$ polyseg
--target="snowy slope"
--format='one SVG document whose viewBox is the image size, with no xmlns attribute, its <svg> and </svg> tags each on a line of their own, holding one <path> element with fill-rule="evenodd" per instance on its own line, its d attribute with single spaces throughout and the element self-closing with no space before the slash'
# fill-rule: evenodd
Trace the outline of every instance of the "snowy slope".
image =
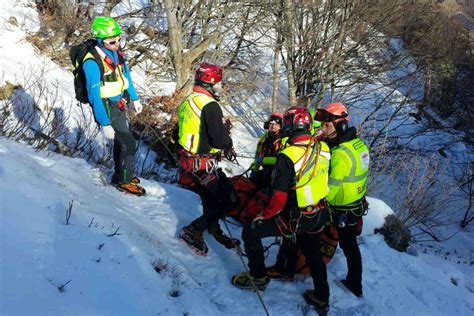
<svg viewBox="0 0 474 316">
<path fill-rule="evenodd" d="M 192 315 L 245 315 L 263 311 L 254 293 L 235 289 L 230 283 L 230 277 L 243 269 L 237 254 L 224 248 L 206 236 L 211 250 L 207 258 L 197 256 L 175 239 L 176 230 L 201 213 L 199 198 L 194 194 L 180 188 L 151 181 L 143 181 L 148 193 L 145 198 L 126 195 L 103 183 L 102 171 L 93 168 L 82 160 L 35 151 L 23 145 L 2 139 L 0 143 L 1 162 L 0 177 L 1 206 L 0 221 L 1 240 L 0 245 L 0 315 L 89 315 L 94 314 L 117 315 L 179 315 L 185 313 Z M 362 301 L 352 297 L 335 285 L 334 281 L 345 276 L 345 260 L 340 250 L 329 265 L 329 276 L 331 291 L 331 315 L 468 315 L 474 313 L 472 268 L 465 264 L 453 265 L 437 256 L 424 254 L 414 257 L 388 248 L 380 235 L 374 235 L 372 230 L 383 222 L 383 217 L 392 212 L 381 200 L 369 199 L 371 206 L 360 241 L 364 265 L 364 283 L 365 297 Z M 271 315 L 291 315 L 300 313 L 305 307 L 301 294 L 313 285 L 309 278 L 292 283 L 271 282 L 263 297 Z M 155 272 L 152 263 L 157 260 L 169 266 L 160 273 Z M 70 225 L 65 225 L 67 207 L 74 200 Z M 239 237 L 239 229 L 232 227 L 232 234 Z M 274 262 L 274 248 L 267 264 Z M 69 281 L 62 292 L 57 288 Z M 119 228 L 118 235 L 107 237 Z"/>
<path fill-rule="evenodd" d="M 143 180 L 148 196 L 140 198 L 125 195 L 106 185 L 105 170 L 95 169 L 82 160 L 36 152 L 21 145 L 0 138 L 0 315 L 85 315 L 94 314 L 127 315 L 179 315 L 188 313 L 192 315 L 209 315 L 263 313 L 255 294 L 234 289 L 229 282 L 231 276 L 243 269 L 236 254 L 219 246 L 207 236 L 210 247 L 209 258 L 197 257 L 174 238 L 178 229 L 201 213 L 199 198 L 190 192 L 169 185 Z M 382 238 L 373 234 L 373 228 L 380 226 L 385 215 L 392 212 L 382 201 L 370 198 L 371 210 L 366 219 L 361 245 L 364 264 L 365 300 L 359 301 L 349 296 L 335 285 L 334 281 L 345 276 L 345 260 L 340 250 L 329 266 L 329 277 L 332 294 L 331 315 L 474 315 L 474 277 L 471 263 L 464 261 L 458 263 L 443 259 L 438 255 L 424 254 L 414 257 L 388 249 Z M 25 40 L 25 36 L 39 27 L 37 15 L 27 0 L 2 0 L 0 4 L 0 66 L 0 86 L 6 82 L 21 83 L 28 77 L 34 84 L 37 75 L 43 72 L 47 74 L 40 83 L 50 87 L 57 87 L 62 100 L 53 105 L 71 114 L 71 121 L 81 115 L 73 100 L 72 75 L 39 53 Z M 252 156 L 263 116 L 254 105 L 261 104 L 264 96 L 251 96 L 228 111 L 245 119 L 235 124 L 232 137 L 241 156 Z M 271 282 L 263 298 L 271 314 L 293 315 L 306 312 L 301 293 L 312 286 L 310 279 L 293 283 Z M 250 160 L 240 157 L 241 168 L 227 163 L 227 168 L 236 173 L 244 171 Z M 467 257 L 473 246 L 469 235 L 462 235 Z M 65 225 L 66 210 L 73 199 L 71 225 Z M 146 79 L 134 70 L 133 75 L 139 86 L 146 86 Z M 153 270 L 153 261 L 165 267 L 160 274 Z M 17 18 L 19 27 L 6 23 L 11 15 Z M 33 96 L 38 92 L 33 86 L 25 92 Z M 162 91 L 169 92 L 172 87 L 167 82 Z M 232 227 L 234 236 L 239 236 L 239 229 Z M 47 99 L 37 105 L 41 108 L 47 105 Z M 274 248 L 267 264 L 273 263 Z M 69 281 L 62 293 L 57 289 Z M 117 236 L 108 237 L 119 228 Z"/>
</svg>

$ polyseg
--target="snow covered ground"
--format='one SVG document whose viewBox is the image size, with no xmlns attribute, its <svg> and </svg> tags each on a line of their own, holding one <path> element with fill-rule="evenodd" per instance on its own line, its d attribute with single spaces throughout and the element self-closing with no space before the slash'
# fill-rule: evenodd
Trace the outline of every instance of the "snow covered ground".
<svg viewBox="0 0 474 316">
<path fill-rule="evenodd" d="M 255 294 L 232 288 L 229 277 L 243 270 L 236 253 L 223 248 L 206 235 L 211 250 L 207 258 L 197 257 L 175 239 L 176 231 L 201 213 L 199 198 L 194 194 L 171 185 L 142 180 L 149 195 L 141 198 L 125 195 L 106 185 L 105 170 L 94 168 L 83 160 L 68 158 L 45 152 L 37 152 L 24 145 L 0 138 L 0 315 L 90 315 L 94 314 L 119 315 L 246 315 L 252 312 L 264 314 Z M 329 266 L 332 315 L 474 315 L 474 285 L 472 233 L 460 232 L 447 248 L 452 249 L 450 255 L 443 249 L 431 248 L 415 257 L 389 249 L 380 235 L 373 235 L 373 229 L 382 225 L 384 216 L 392 212 L 384 202 L 370 198 L 371 207 L 360 242 L 364 263 L 364 300 L 355 299 L 336 286 L 334 281 L 345 276 L 345 258 L 339 250 Z M 29 78 L 33 85 L 37 74 L 46 73 L 41 85 L 58 88 L 60 100 L 53 105 L 71 114 L 71 122 L 81 114 L 73 101 L 72 75 L 36 51 L 24 38 L 27 34 L 38 29 L 38 16 L 28 0 L 2 0 L 0 4 L 0 86 L 7 81 L 17 84 Z M 272 282 L 263 296 L 271 315 L 315 314 L 307 310 L 301 295 L 312 283 L 308 278 L 294 283 Z M 236 123 L 232 135 L 240 155 L 252 157 L 263 114 L 255 112 L 254 104 L 259 104 L 262 97 L 252 96 L 239 107 L 229 109 L 228 113 L 245 119 Z M 226 163 L 226 168 L 234 173 L 243 172 L 251 159 L 240 158 L 241 167 Z M 132 72 L 138 86 L 144 86 L 146 81 L 139 69 Z M 73 200 L 71 225 L 65 225 L 67 208 Z M 169 93 L 173 85 L 169 83 L 157 84 L 163 93 Z M 276 249 L 272 249 L 267 263 L 272 265 Z M 16 17 L 19 26 L 6 22 L 12 16 Z M 231 226 L 233 235 L 240 236 L 240 229 Z M 33 89 L 25 89 L 32 97 L 38 92 Z M 161 268 L 160 274 L 153 269 L 153 262 Z M 39 107 L 47 106 L 48 100 L 43 100 Z M 463 253 L 458 258 L 453 249 Z M 100 133 L 97 142 L 102 142 Z"/>
<path fill-rule="evenodd" d="M 5 315 L 182 315 L 246 315 L 252 312 L 264 314 L 255 293 L 236 289 L 230 283 L 231 276 L 243 270 L 237 254 L 224 248 L 206 235 L 211 250 L 207 258 L 199 257 L 175 239 L 177 230 L 201 213 L 198 195 L 173 186 L 147 180 L 143 181 L 148 193 L 144 198 L 124 194 L 104 183 L 102 170 L 95 169 L 83 161 L 45 152 L 37 152 L 24 145 L 0 139 L 1 166 L 0 171 L 1 211 L 0 216 L 0 314 Z M 382 225 L 384 216 L 392 212 L 384 202 L 369 198 L 370 206 L 360 243 L 364 264 L 364 299 L 356 299 L 335 285 L 334 281 L 343 278 L 346 272 L 344 257 L 340 249 L 328 266 L 331 291 L 331 315 L 474 315 L 474 284 L 472 267 L 465 263 L 453 264 L 435 255 L 420 253 L 418 257 L 395 251 L 386 245 L 382 236 L 373 234 L 373 229 Z M 306 309 L 301 293 L 312 286 L 311 279 L 305 278 L 293 283 L 271 282 L 264 294 L 264 300 L 271 315 L 316 314 Z M 70 224 L 66 225 L 66 211 L 73 200 Z M 159 274 L 153 269 L 153 262 L 159 262 L 162 270 Z M 231 226 L 233 235 L 239 236 L 239 228 Z M 275 248 L 266 262 L 273 264 Z M 118 229 L 117 235 L 108 237 Z"/>
</svg>

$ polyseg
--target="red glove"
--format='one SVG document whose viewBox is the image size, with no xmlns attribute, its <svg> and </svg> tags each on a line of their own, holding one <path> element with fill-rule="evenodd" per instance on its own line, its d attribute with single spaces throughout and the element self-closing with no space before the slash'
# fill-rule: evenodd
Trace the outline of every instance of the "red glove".
<svg viewBox="0 0 474 316">
<path fill-rule="evenodd" d="M 288 194 L 287 192 L 277 191 L 275 191 L 269 203 L 263 212 L 262 216 L 259 216 L 254 219 L 254 221 L 257 220 L 267 219 L 272 217 L 277 214 L 283 209 L 285 205 L 287 200 Z"/>
</svg>

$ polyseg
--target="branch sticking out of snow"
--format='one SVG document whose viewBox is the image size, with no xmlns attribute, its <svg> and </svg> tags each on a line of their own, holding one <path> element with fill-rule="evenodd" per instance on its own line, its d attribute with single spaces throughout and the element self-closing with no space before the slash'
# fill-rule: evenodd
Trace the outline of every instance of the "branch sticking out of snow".
<svg viewBox="0 0 474 316">
<path fill-rule="evenodd" d="M 65 286 L 71 282 L 73 280 L 70 280 L 65 283 L 57 287 L 60 293 L 61 291 L 61 293 L 64 292 L 65 288 Z"/>
<path fill-rule="evenodd" d="M 66 211 L 66 221 L 65 225 L 69 225 L 70 223 L 70 219 L 72 214 L 73 200 L 71 200 L 71 203 L 70 201 L 69 206 L 67 210 Z"/>
<path fill-rule="evenodd" d="M 120 226 L 118 227 L 117 228 L 113 233 L 107 235 L 107 237 L 112 237 L 118 235 L 120 235 L 118 232 L 120 228 Z"/>
</svg>

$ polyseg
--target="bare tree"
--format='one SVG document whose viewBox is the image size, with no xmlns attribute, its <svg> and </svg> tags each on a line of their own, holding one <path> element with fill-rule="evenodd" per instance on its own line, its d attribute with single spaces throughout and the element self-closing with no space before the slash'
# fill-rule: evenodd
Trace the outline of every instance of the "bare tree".
<svg viewBox="0 0 474 316">
<path fill-rule="evenodd" d="M 282 46 L 282 39 L 283 37 L 280 31 L 279 33 L 278 31 L 277 38 L 275 45 L 273 61 L 272 70 L 272 79 L 273 85 L 272 83 L 273 88 L 272 97 L 272 112 L 275 112 L 277 109 L 277 104 L 279 88 L 280 72 L 280 57 Z"/>
<path fill-rule="evenodd" d="M 94 14 L 95 4 L 96 4 L 96 0 L 89 0 L 88 3 L 88 5 L 86 11 L 86 16 L 88 19 L 92 19 Z"/>
<path fill-rule="evenodd" d="M 289 0 L 284 0 L 284 19 L 285 31 L 286 35 L 284 38 L 287 60 L 286 64 L 287 70 L 288 90 L 288 94 L 289 102 L 290 106 L 297 106 L 296 93 L 294 62 L 295 49 L 294 46 L 294 37 L 293 26 L 295 22 L 294 8 L 293 1 Z"/>
<path fill-rule="evenodd" d="M 53 17 L 53 21 L 66 21 L 71 22 L 76 20 L 77 15 L 78 11 L 78 7 L 75 0 L 44 0 L 42 5 L 45 9 L 43 13 L 46 14 L 51 14 Z M 51 45 L 53 50 L 61 47 L 65 41 L 75 30 L 74 25 L 76 23 L 61 23 L 54 26 L 54 31 L 53 35 L 50 40 Z"/>
<path fill-rule="evenodd" d="M 183 30 L 182 22 L 185 18 L 184 12 L 181 8 L 180 3 L 170 0 L 164 0 L 164 5 L 168 24 L 169 40 L 171 57 L 176 74 L 177 88 L 180 89 L 190 83 L 191 68 L 192 64 L 213 42 L 215 42 L 220 35 L 216 30 L 210 34 L 203 34 L 203 39 L 195 43 L 186 52 L 183 48 L 183 39 L 185 34 Z M 202 5 L 202 3 L 198 2 L 197 6 Z"/>
</svg>

